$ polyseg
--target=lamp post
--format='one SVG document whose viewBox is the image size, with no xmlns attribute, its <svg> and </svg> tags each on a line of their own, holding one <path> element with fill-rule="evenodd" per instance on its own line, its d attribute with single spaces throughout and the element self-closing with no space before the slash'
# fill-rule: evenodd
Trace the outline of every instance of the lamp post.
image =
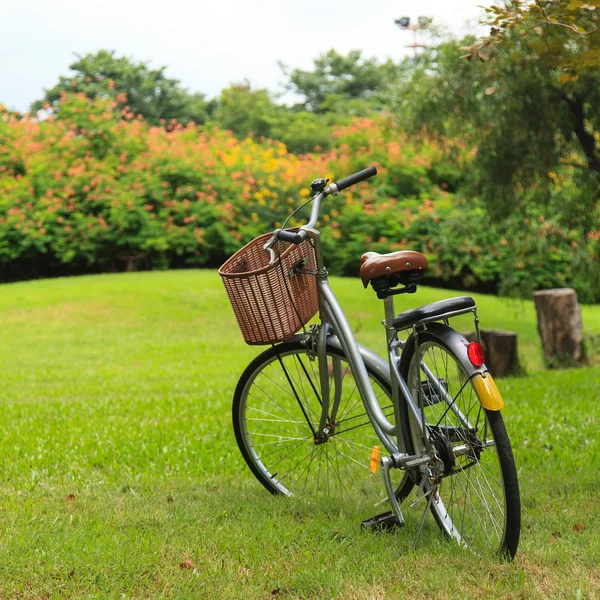
<svg viewBox="0 0 600 600">
<path fill-rule="evenodd" d="M 433 20 L 433 17 L 419 16 L 416 23 L 411 24 L 410 17 L 402 17 L 394 21 L 395 23 L 401 30 L 413 32 L 413 43 L 405 47 L 413 48 L 413 57 L 416 62 L 417 59 L 417 48 L 423 48 L 428 47 L 424 44 L 419 44 L 417 41 L 417 36 L 418 32 L 427 29 Z"/>
</svg>

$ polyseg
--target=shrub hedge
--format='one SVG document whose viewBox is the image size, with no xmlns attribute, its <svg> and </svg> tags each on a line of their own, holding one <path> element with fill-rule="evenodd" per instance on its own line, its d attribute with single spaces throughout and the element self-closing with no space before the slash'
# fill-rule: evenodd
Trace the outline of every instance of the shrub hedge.
<svg viewBox="0 0 600 600">
<path fill-rule="evenodd" d="M 385 252 L 409 247 L 424 252 L 431 262 L 430 278 L 461 287 L 529 293 L 532 289 L 568 285 L 576 288 L 582 301 L 600 301 L 597 268 L 600 251 L 600 217 L 594 214 L 586 235 L 556 210 L 534 208 L 526 202 L 527 189 L 509 219 L 495 222 L 477 200 L 464 195 L 474 149 L 456 139 L 410 138 L 398 131 L 391 118 L 359 119 L 334 131 L 334 148 L 321 154 L 293 155 L 279 142 L 268 140 L 236 140 L 229 132 L 170 123 L 150 128 L 125 107 L 119 116 L 107 100 L 90 101 L 81 95 L 64 95 L 60 107 L 60 118 L 16 119 L 0 109 L 0 276 L 2 280 L 131 268 L 159 268 L 218 265 L 245 242 L 280 225 L 293 208 L 309 196 L 308 185 L 316 176 L 339 178 L 370 164 L 378 165 L 380 176 L 326 202 L 321 219 L 329 267 L 333 273 L 355 274 L 361 253 L 369 249 Z M 556 196 L 578 194 L 570 173 L 554 174 Z"/>
</svg>

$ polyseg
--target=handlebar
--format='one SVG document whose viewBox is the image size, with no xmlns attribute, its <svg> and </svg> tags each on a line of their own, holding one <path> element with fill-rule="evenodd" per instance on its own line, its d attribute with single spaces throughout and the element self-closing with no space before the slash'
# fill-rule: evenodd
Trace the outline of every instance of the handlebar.
<svg viewBox="0 0 600 600">
<path fill-rule="evenodd" d="M 333 182 L 322 191 L 314 197 L 313 205 L 309 222 L 305 227 L 311 228 L 315 226 L 318 218 L 318 213 L 321 200 L 331 194 L 336 195 L 340 192 L 377 174 L 377 170 L 374 166 L 370 166 L 343 179 L 337 182 Z M 291 232 L 283 230 L 275 230 L 274 235 L 275 239 L 296 244 L 300 244 L 306 236 L 306 231 L 302 228 L 296 232 Z"/>
<path fill-rule="evenodd" d="M 299 230 L 298 232 L 294 232 L 283 230 L 277 230 L 276 234 L 276 238 L 281 241 L 290 242 L 294 244 L 300 244 L 306 236 L 306 232 L 303 230 Z"/>
<path fill-rule="evenodd" d="M 277 240 L 288 242 L 298 245 L 304 240 L 307 234 L 305 228 L 314 228 L 317 222 L 320 204 L 320 201 L 328 195 L 336 195 L 340 192 L 377 174 L 377 170 L 374 166 L 370 166 L 339 181 L 330 184 L 313 198 L 313 203 L 309 223 L 305 225 L 295 232 L 279 229 L 275 230 L 272 237 L 264 246 L 264 250 L 270 252 L 271 256 L 271 260 L 269 264 L 273 264 L 275 257 L 273 250 L 273 246 Z"/>
<path fill-rule="evenodd" d="M 331 186 L 336 186 L 338 191 L 342 191 L 355 184 L 363 181 L 377 174 L 377 170 L 374 166 L 370 166 L 343 179 L 335 183 L 331 184 Z"/>
</svg>

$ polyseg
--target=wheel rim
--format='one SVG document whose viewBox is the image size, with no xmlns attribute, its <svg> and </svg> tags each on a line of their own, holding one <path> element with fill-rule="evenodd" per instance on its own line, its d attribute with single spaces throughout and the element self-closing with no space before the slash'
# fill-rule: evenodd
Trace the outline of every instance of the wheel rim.
<svg viewBox="0 0 600 600">
<path fill-rule="evenodd" d="M 321 407 L 318 396 L 320 387 L 317 361 L 311 361 L 305 351 L 291 350 L 274 356 L 252 373 L 243 390 L 239 407 L 241 438 L 247 456 L 272 491 L 280 494 L 312 497 L 321 495 L 374 505 L 385 498 L 380 473 L 373 473 L 369 469 L 373 448 L 381 446 L 365 413 L 361 398 L 347 362 L 336 355 L 328 354 L 328 367 L 332 404 L 335 393 L 333 360 L 340 361 L 342 378 L 339 406 L 331 434 L 324 443 L 316 444 L 313 432 L 317 430 L 321 414 Z M 393 409 L 386 386 L 371 376 L 375 394 L 384 413 L 393 423 Z"/>
<path fill-rule="evenodd" d="M 430 477 L 427 487 L 436 491 L 431 507 L 438 524 L 446 535 L 463 545 L 481 552 L 491 549 L 503 550 L 506 530 L 506 499 L 503 473 L 491 424 L 472 384 L 462 368 L 445 347 L 434 342 L 426 342 L 419 345 L 421 357 L 429 372 L 420 367 L 418 375 L 416 354 L 408 374 L 413 397 L 419 396 L 419 408 L 422 403 L 425 418 L 440 460 Z M 418 451 L 424 448 L 424 441 L 413 432 L 413 443 Z M 442 382 L 443 387 L 433 384 L 429 375 Z"/>
</svg>

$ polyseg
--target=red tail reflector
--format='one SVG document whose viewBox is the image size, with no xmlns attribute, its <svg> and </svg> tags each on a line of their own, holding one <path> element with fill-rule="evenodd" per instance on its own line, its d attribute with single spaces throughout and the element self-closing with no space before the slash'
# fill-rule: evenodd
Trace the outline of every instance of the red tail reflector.
<svg viewBox="0 0 600 600">
<path fill-rule="evenodd" d="M 471 363 L 476 367 L 480 367 L 484 364 L 485 360 L 484 352 L 483 348 L 481 344 L 477 342 L 472 342 L 467 346 L 467 351 L 468 357 Z"/>
</svg>

